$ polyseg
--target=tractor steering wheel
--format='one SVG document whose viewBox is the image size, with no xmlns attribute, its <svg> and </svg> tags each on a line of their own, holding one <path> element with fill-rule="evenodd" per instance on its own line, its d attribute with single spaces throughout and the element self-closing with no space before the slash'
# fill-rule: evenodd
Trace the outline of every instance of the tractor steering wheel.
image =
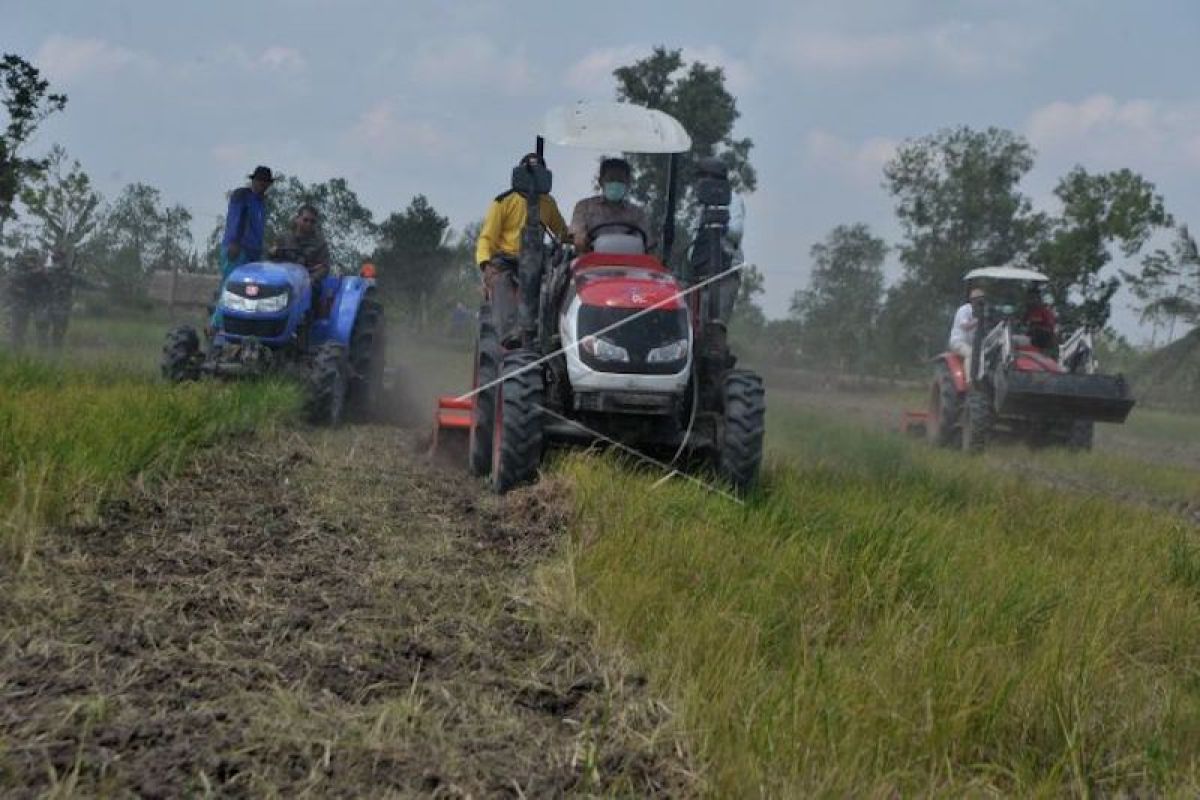
<svg viewBox="0 0 1200 800">
<path fill-rule="evenodd" d="M 276 246 L 271 249 L 269 256 L 269 260 L 276 262 L 283 262 L 303 265 L 302 254 L 299 249 L 287 247 Z"/>
</svg>

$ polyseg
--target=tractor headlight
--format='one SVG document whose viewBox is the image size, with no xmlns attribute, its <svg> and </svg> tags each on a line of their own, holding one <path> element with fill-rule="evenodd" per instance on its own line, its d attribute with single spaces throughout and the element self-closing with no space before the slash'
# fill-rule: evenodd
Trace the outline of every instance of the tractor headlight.
<svg viewBox="0 0 1200 800">
<path fill-rule="evenodd" d="M 688 354 L 688 339 L 681 339 L 660 347 L 651 349 L 648 353 L 646 359 L 647 363 L 668 363 L 683 360 Z"/>
<path fill-rule="evenodd" d="M 226 289 L 222 292 L 221 301 L 221 307 L 231 310 L 248 313 L 277 313 L 287 308 L 289 298 L 287 293 L 261 298 L 248 298 L 234 293 Z"/>
<path fill-rule="evenodd" d="M 594 336 L 587 336 L 581 341 L 580 346 L 587 354 L 600 361 L 619 362 L 629 362 L 630 358 L 627 349 L 602 338 Z"/>
</svg>

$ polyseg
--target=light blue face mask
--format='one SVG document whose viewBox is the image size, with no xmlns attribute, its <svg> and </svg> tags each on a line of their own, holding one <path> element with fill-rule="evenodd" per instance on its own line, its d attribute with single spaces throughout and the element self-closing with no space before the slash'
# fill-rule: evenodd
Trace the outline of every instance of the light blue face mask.
<svg viewBox="0 0 1200 800">
<path fill-rule="evenodd" d="M 605 199 L 611 202 L 620 202 L 625 198 L 627 191 L 627 186 L 624 182 L 616 181 L 610 181 L 603 184 L 603 192 Z"/>
</svg>

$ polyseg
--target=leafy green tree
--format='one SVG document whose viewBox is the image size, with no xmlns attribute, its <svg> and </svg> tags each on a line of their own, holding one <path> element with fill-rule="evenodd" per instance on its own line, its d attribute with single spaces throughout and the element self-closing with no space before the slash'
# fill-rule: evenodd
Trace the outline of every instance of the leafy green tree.
<svg viewBox="0 0 1200 800">
<path fill-rule="evenodd" d="M 480 270 L 474 259 L 475 249 L 479 231 L 482 226 L 482 219 L 468 224 L 455 240 L 452 246 L 452 263 L 440 282 L 437 306 L 448 310 L 460 302 L 469 309 L 477 308 L 481 299 L 481 281 Z"/>
<path fill-rule="evenodd" d="M 44 250 L 63 250 L 72 262 L 81 247 L 94 230 L 99 220 L 102 197 L 93 187 L 78 161 L 69 161 L 65 149 L 56 145 L 51 150 L 46 160 L 46 169 L 31 179 L 21 191 L 21 201 L 34 221 L 35 236 Z"/>
<path fill-rule="evenodd" d="M 1023 258 L 1043 240 L 1047 223 L 1044 215 L 1033 213 L 1029 199 L 1017 188 L 1020 181 L 1033 165 L 1034 151 L 1025 139 L 1009 131 L 995 128 L 979 131 L 963 126 L 905 142 L 884 169 L 885 187 L 896 201 L 896 213 L 906 238 L 896 247 L 905 271 L 900 285 L 888 294 L 888 318 L 899 337 L 887 340 L 895 358 L 906 362 L 928 353 L 929 346 L 942 339 L 963 292 L 962 277 L 973 268 L 999 265 Z"/>
<path fill-rule="evenodd" d="M 697 158 L 717 156 L 727 164 L 735 191 L 747 194 L 755 189 L 758 177 L 748 158 L 754 143 L 748 138 L 734 138 L 733 129 L 739 116 L 736 99 L 726 88 L 724 70 L 697 61 L 685 66 L 681 50 L 670 50 L 660 46 L 654 48 L 650 56 L 615 70 L 618 99 L 667 113 L 679 120 L 692 137 L 692 149 L 680 158 L 679 186 L 682 215 L 677 221 L 677 253 L 685 252 L 694 216 L 692 188 Z M 652 222 L 658 224 L 664 217 L 668 158 L 661 155 L 628 154 L 636 174 L 631 197 L 646 206 Z"/>
<path fill-rule="evenodd" d="M 14 217 L 13 203 L 20 191 L 23 181 L 41 173 L 46 167 L 46 161 L 21 157 L 21 149 L 46 117 L 65 108 L 67 95 L 49 92 L 49 83 L 34 66 L 15 54 L 5 54 L 0 59 L 0 104 L 4 107 L 8 120 L 0 136 L 0 235 L 6 222 Z"/>
<path fill-rule="evenodd" d="M 748 343 L 752 347 L 757 347 L 759 342 L 765 334 L 767 323 L 766 315 L 757 299 L 764 294 L 764 277 L 755 265 L 747 265 L 740 272 L 740 282 L 738 288 L 738 296 L 735 302 L 730 322 L 731 335 L 735 340 Z"/>
<path fill-rule="evenodd" d="M 371 211 L 364 206 L 344 178 L 333 178 L 324 182 L 306 184 L 294 176 L 288 176 L 276 180 L 266 197 L 268 211 L 266 233 L 268 247 L 290 229 L 292 221 L 301 205 L 312 204 L 319 212 L 322 230 L 328 242 L 333 265 L 349 272 L 355 272 L 365 257 L 375 248 L 378 230 Z"/>
<path fill-rule="evenodd" d="M 452 271 L 456 254 L 448 218 L 439 214 L 424 195 L 416 195 L 404 211 L 391 213 L 379 226 L 379 243 L 373 258 L 378 270 L 380 288 L 395 302 L 409 309 L 420 328 L 425 328 L 431 298 L 437 296 L 443 282 Z"/>
<path fill-rule="evenodd" d="M 1163 325 L 1167 326 L 1167 343 L 1173 341 L 1177 322 L 1189 325 L 1200 324 L 1200 252 L 1186 225 L 1177 227 L 1169 250 L 1159 248 L 1143 258 L 1140 273 L 1122 272 L 1122 276 L 1142 305 L 1139 309 L 1142 323 L 1152 322 L 1156 334 L 1150 346 L 1155 347 L 1158 329 Z"/>
<path fill-rule="evenodd" d="M 142 183 L 134 183 L 125 187 L 107 210 L 85 252 L 86 260 L 93 265 L 95 274 L 107 285 L 113 298 L 122 302 L 135 301 L 142 297 L 150 273 L 155 270 L 187 269 L 194 261 L 192 255 L 191 212 L 179 205 L 166 207 L 158 189 Z"/>
<path fill-rule="evenodd" d="M 1120 284 L 1116 275 L 1105 276 L 1103 272 L 1113 259 L 1113 247 L 1125 258 L 1135 257 L 1156 230 L 1171 225 L 1172 220 L 1153 184 L 1128 169 L 1093 175 L 1078 165 L 1059 181 L 1054 193 L 1063 205 L 1061 215 L 1052 222 L 1049 236 L 1033 255 L 1033 261 L 1051 278 L 1051 287 L 1062 322 L 1068 327 L 1086 321 L 1103 326 L 1111 311 L 1111 300 Z"/>
<path fill-rule="evenodd" d="M 801 323 L 801 344 L 806 353 L 819 356 L 822 361 L 848 366 L 862 367 L 871 360 L 872 333 L 880 313 L 883 290 L 883 264 L 888 248 L 882 239 L 872 235 L 866 224 L 836 226 L 822 242 L 813 245 L 810 251 L 814 264 L 809 288 L 796 291 L 791 302 L 791 315 Z"/>
</svg>

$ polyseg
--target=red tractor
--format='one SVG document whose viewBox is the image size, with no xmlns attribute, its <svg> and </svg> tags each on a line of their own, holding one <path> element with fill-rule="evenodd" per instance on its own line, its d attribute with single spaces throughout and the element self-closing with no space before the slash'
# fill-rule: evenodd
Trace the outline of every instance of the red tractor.
<svg viewBox="0 0 1200 800">
<path fill-rule="evenodd" d="M 661 257 L 645 251 L 651 233 L 622 225 L 603 225 L 587 233 L 592 251 L 579 256 L 570 244 L 553 240 L 540 224 L 537 198 L 551 189 L 551 175 L 543 165 L 515 168 L 512 188 L 525 196 L 527 216 L 519 260 L 510 283 L 500 282 L 481 309 L 472 390 L 466 396 L 439 399 L 437 434 L 443 441 L 450 430 L 469 433 L 468 460 L 471 473 L 488 477 L 494 490 L 501 493 L 536 478 L 544 454 L 550 446 L 604 443 L 668 466 L 708 464 L 723 482 L 742 492 L 757 481 L 762 455 L 766 395 L 759 375 L 737 368 L 726 344 L 725 327 L 737 288 L 737 274 L 722 243 L 729 220 L 730 184 L 717 168 L 698 182 L 699 226 L 687 265 L 677 274 L 668 267 L 674 232 L 678 154 L 691 148 L 691 139 L 677 120 L 661 112 L 624 104 L 578 104 L 548 114 L 545 135 L 554 144 L 614 151 L 670 154 Z M 538 136 L 539 155 L 546 139 Z"/>
<path fill-rule="evenodd" d="M 995 267 L 971 271 L 965 278 L 970 286 L 987 286 L 983 313 L 975 328 L 969 367 L 958 352 L 948 351 L 937 356 L 925 428 L 932 443 L 944 447 L 959 447 L 968 452 L 982 452 L 993 438 L 1000 436 L 1024 440 L 1033 445 L 1062 445 L 1083 451 L 1092 447 L 1094 422 L 1123 423 L 1135 402 L 1123 376 L 1098 374 L 1091 327 L 1080 327 L 1052 356 L 1055 346 L 1049 337 L 1043 342 L 1017 311 L 1023 291 L 1038 290 L 1048 279 L 1039 272 L 1012 267 Z"/>
</svg>

